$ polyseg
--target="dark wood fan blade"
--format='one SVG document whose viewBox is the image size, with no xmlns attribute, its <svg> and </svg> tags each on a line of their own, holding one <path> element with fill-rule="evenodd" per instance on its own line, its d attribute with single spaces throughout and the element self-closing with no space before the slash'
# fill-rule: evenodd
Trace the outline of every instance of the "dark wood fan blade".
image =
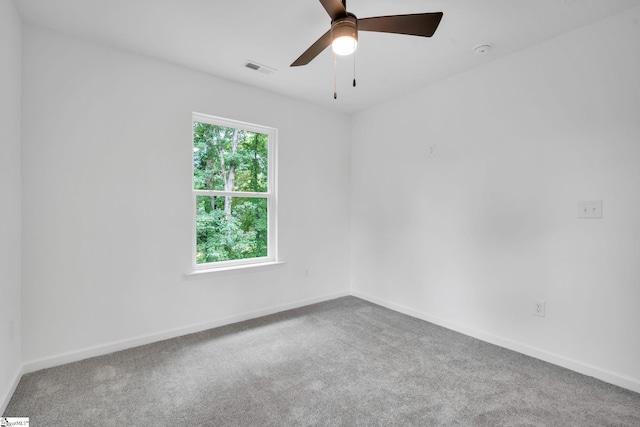
<svg viewBox="0 0 640 427">
<path fill-rule="evenodd" d="M 358 19 L 358 30 L 365 31 L 403 34 L 427 37 L 431 37 L 435 32 L 443 16 L 443 12 L 429 13 L 388 16 Z"/>
<path fill-rule="evenodd" d="M 291 67 L 298 66 L 306 65 L 318 55 L 331 44 L 331 29 L 322 36 L 297 59 L 291 64 Z"/>
<path fill-rule="evenodd" d="M 346 16 L 347 12 L 342 0 L 319 0 L 331 18 L 332 21 L 338 18 Z"/>
</svg>

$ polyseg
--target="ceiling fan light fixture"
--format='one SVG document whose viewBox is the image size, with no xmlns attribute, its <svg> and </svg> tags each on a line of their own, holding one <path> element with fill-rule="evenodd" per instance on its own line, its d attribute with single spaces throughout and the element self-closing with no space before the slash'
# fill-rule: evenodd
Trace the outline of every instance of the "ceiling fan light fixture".
<svg viewBox="0 0 640 427">
<path fill-rule="evenodd" d="M 357 28 L 357 18 L 351 15 L 333 21 L 331 29 L 332 49 L 337 55 L 350 55 L 356 50 L 358 37 Z"/>
<path fill-rule="evenodd" d="M 359 19 L 352 13 L 348 12 L 346 8 L 346 0 L 319 0 L 331 19 L 331 27 L 292 63 L 290 67 L 296 67 L 306 65 L 332 44 L 335 54 L 346 55 L 352 54 L 357 49 L 358 35 L 359 31 L 399 34 L 424 37 L 429 37 L 433 36 L 443 16 L 443 12 L 422 13 L 382 16 Z"/>
</svg>

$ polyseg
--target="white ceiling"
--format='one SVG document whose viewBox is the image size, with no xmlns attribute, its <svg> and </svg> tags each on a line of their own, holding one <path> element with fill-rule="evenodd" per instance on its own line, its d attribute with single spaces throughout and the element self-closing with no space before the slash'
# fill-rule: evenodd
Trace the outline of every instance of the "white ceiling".
<svg viewBox="0 0 640 427">
<path fill-rule="evenodd" d="M 330 18 L 317 0 L 14 0 L 24 21 L 104 44 L 160 59 L 242 83 L 346 112 L 354 112 L 505 55 L 521 50 L 545 40 L 639 5 L 639 0 L 348 0 L 348 10 L 361 18 L 374 16 L 442 11 L 444 16 L 433 38 L 364 32 L 360 32 L 357 56 L 357 89 L 352 87 L 353 59 L 339 58 L 337 64 L 338 100 L 333 100 L 334 60 L 331 49 L 327 49 L 307 66 L 290 68 L 290 64 L 330 27 Z M 243 67 L 247 59 L 277 69 L 273 75 L 266 75 Z M 489 44 L 493 47 L 487 55 L 475 56 L 472 49 L 480 44 Z"/>
</svg>

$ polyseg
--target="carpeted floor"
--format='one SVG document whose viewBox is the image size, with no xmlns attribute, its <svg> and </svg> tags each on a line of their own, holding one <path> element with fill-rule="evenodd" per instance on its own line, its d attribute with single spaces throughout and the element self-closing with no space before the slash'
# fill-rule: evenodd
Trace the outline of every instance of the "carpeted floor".
<svg viewBox="0 0 640 427">
<path fill-rule="evenodd" d="M 29 416 L 31 426 L 379 426 L 640 426 L 640 395 L 576 373 L 386 309 L 353 297 L 343 298 L 25 375 L 8 406 L 5 416 Z"/>
</svg>

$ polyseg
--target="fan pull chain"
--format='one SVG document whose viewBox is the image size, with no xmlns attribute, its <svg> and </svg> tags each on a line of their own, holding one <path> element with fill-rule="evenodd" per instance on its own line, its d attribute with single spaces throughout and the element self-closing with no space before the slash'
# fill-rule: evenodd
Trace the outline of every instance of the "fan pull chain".
<svg viewBox="0 0 640 427">
<path fill-rule="evenodd" d="M 336 80 L 337 68 L 337 56 L 334 52 L 334 95 L 334 99 L 337 99 L 337 84 Z"/>
<path fill-rule="evenodd" d="M 356 52 L 354 52 L 353 55 L 353 87 L 356 87 Z"/>
</svg>

